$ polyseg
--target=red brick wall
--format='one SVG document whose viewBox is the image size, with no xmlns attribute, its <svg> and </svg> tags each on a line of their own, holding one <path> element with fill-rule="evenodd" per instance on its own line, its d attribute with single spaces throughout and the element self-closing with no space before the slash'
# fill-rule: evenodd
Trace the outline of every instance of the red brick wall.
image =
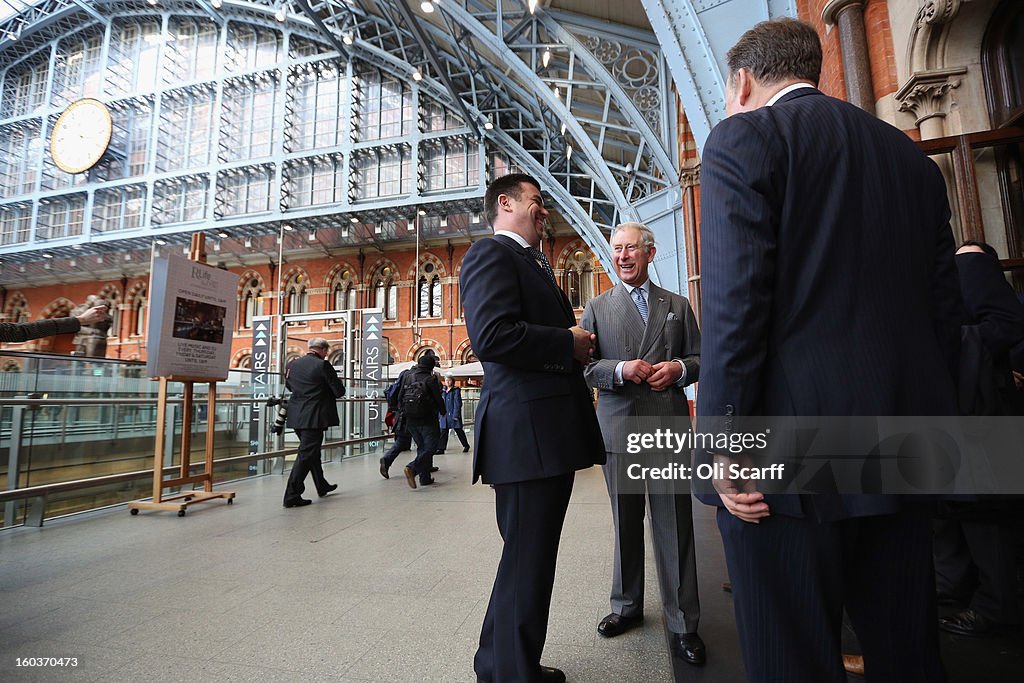
<svg viewBox="0 0 1024 683">
<path fill-rule="evenodd" d="M 281 274 L 283 283 L 293 269 L 301 269 L 309 279 L 308 312 L 329 311 L 329 278 L 337 264 L 346 263 L 353 267 L 357 285 L 367 286 L 357 292 L 357 307 L 369 307 L 373 298 L 368 281 L 381 258 L 393 263 L 397 271 L 395 278 L 398 283 L 398 319 L 384 323 L 384 335 L 388 338 L 397 363 L 410 360 L 419 348 L 428 345 L 435 349 L 446 366 L 453 360 L 461 361 L 461 350 L 469 345 L 466 329 L 458 307 L 458 272 L 469 243 L 454 245 L 451 261 L 445 245 L 421 249 L 420 257 L 431 254 L 443 264 L 442 279 L 454 278 L 453 282 L 443 285 L 442 318 L 420 320 L 421 340 L 414 339 L 411 321 L 411 304 L 414 290 L 412 273 L 416 256 L 415 250 L 404 247 L 399 250 L 367 253 L 361 273 L 357 253 L 347 253 L 332 259 L 289 260 Z M 8 303 L 18 292 L 26 298 L 31 321 L 41 319 L 48 307 L 52 308 L 55 301 L 67 298 L 73 306 L 85 301 L 88 295 L 97 293 L 108 283 L 118 289 L 123 304 L 126 298 L 120 281 L 93 281 L 70 284 L 20 288 L 8 287 L 5 297 Z M 108 340 L 107 357 L 145 360 L 145 337 L 131 334 L 131 310 L 122 310 L 120 336 Z M 314 336 L 322 336 L 333 342 L 342 339 L 343 327 L 329 322 L 317 321 L 289 327 L 289 347 L 301 352 L 305 351 L 305 341 Z M 263 314 L 278 314 L 277 271 L 272 275 L 268 264 L 230 269 L 240 276 L 248 271 L 258 273 L 266 283 Z M 36 350 L 69 354 L 73 349 L 73 334 L 36 340 L 23 344 L 4 344 L 2 348 L 14 350 Z M 576 235 L 559 236 L 545 248 L 557 272 L 564 264 L 564 255 L 582 248 L 587 254 L 592 253 Z M 237 359 L 252 349 L 252 331 L 235 329 L 232 347 L 233 358 Z M 597 275 L 594 295 L 606 290 L 612 285 L 595 260 L 594 268 Z M 125 289 L 130 292 L 137 283 L 148 284 L 148 277 L 128 279 Z"/>
</svg>

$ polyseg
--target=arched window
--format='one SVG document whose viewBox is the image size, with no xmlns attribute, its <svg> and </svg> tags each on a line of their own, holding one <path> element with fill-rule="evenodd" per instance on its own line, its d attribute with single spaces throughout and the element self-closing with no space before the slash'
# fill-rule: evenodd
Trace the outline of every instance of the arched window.
<svg viewBox="0 0 1024 683">
<path fill-rule="evenodd" d="M 107 286 L 101 290 L 100 295 L 108 305 L 108 312 L 112 319 L 112 323 L 107 333 L 108 338 L 118 338 L 121 334 L 121 323 L 122 317 L 120 292 L 114 286 Z"/>
<path fill-rule="evenodd" d="M 418 318 L 438 318 L 442 316 L 442 286 L 439 272 L 435 264 L 429 260 L 420 265 L 417 289 Z"/>
<path fill-rule="evenodd" d="M 131 315 L 131 324 L 130 333 L 135 336 L 143 336 L 146 332 L 146 319 L 148 311 L 148 303 L 146 295 L 146 289 L 141 289 L 132 300 Z"/>
<path fill-rule="evenodd" d="M 285 298 L 285 314 L 291 314 L 306 313 L 308 308 L 307 277 L 303 272 L 297 272 L 290 276 L 284 286 Z"/>
<path fill-rule="evenodd" d="M 235 366 L 238 369 L 251 369 L 252 358 L 251 354 L 246 354 L 239 358 Z"/>
<path fill-rule="evenodd" d="M 374 291 L 374 307 L 383 310 L 384 318 L 388 320 L 393 320 L 397 318 L 397 288 L 393 279 L 393 274 L 390 267 L 384 267 L 381 271 L 374 279 L 373 289 Z"/>
<path fill-rule="evenodd" d="M 239 301 L 239 312 L 238 316 L 239 324 L 239 329 L 248 329 L 252 327 L 252 323 L 253 317 L 263 315 L 263 294 L 258 278 L 252 277 L 246 284 L 242 291 Z"/>
<path fill-rule="evenodd" d="M 1017 0 L 1004 0 L 992 15 L 982 43 L 982 59 L 989 112 L 993 129 L 1024 125 L 1024 6 Z M 1005 230 L 1008 255 L 1011 259 L 1024 258 L 1024 142 L 994 147 Z M 1024 274 L 1016 270 L 1014 277 L 1016 286 L 1024 291 Z"/>
<path fill-rule="evenodd" d="M 331 287 L 330 301 L 329 302 L 330 310 L 347 310 L 357 308 L 356 301 L 356 288 L 352 271 L 346 268 L 339 271 L 334 277 Z"/>
<path fill-rule="evenodd" d="M 567 259 L 563 276 L 563 288 L 574 309 L 582 309 L 593 296 L 594 280 L 592 261 L 588 253 L 579 248 Z"/>
<path fill-rule="evenodd" d="M 339 368 L 344 364 L 344 356 L 343 349 L 334 349 L 329 352 L 327 359 L 330 362 L 332 366 Z"/>
<path fill-rule="evenodd" d="M 16 293 L 12 298 L 7 308 L 7 314 L 9 322 L 27 322 L 29 319 L 28 302 L 22 294 Z"/>
</svg>

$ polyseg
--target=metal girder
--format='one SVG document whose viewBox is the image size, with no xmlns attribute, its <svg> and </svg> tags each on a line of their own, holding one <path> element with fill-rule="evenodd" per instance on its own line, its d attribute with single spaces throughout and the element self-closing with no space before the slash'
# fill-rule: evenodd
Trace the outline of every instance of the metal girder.
<svg viewBox="0 0 1024 683">
<path fill-rule="evenodd" d="M 760 21 L 783 16 L 796 17 L 795 0 L 641 0 L 646 12 L 663 49 L 698 148 L 702 149 L 711 130 L 725 115 L 725 55 L 742 33 Z"/>
</svg>

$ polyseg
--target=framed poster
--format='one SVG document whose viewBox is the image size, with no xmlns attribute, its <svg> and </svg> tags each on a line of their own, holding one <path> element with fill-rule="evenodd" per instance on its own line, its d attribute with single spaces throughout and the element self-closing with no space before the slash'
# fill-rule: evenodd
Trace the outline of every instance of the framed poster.
<svg viewBox="0 0 1024 683">
<path fill-rule="evenodd" d="M 173 255 L 155 258 L 150 281 L 150 314 L 147 338 L 147 372 L 152 377 L 179 376 L 210 381 L 226 379 L 230 365 L 238 280 L 237 274 Z"/>
</svg>

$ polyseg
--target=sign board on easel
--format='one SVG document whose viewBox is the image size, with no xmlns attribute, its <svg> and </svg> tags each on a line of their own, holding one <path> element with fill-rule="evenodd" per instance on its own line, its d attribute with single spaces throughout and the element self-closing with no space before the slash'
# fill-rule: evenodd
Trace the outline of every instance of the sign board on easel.
<svg viewBox="0 0 1024 683">
<path fill-rule="evenodd" d="M 148 335 L 147 373 L 152 377 L 167 377 L 174 376 L 223 380 L 227 378 L 230 364 L 238 281 L 237 274 L 174 255 L 167 255 L 154 259 L 150 290 L 150 319 Z"/>
<path fill-rule="evenodd" d="M 249 455 L 258 453 L 261 445 L 260 440 L 261 419 L 267 400 L 270 396 L 270 384 L 269 377 L 272 342 L 271 316 L 260 316 L 252 318 L 253 332 L 253 346 L 251 368 L 251 395 L 249 441 Z M 273 416 L 275 412 L 271 411 L 269 415 Z"/>
<path fill-rule="evenodd" d="M 366 379 L 366 396 L 370 399 L 378 399 L 384 391 L 380 383 L 382 377 L 382 365 L 383 339 L 382 333 L 383 311 L 377 310 L 369 310 L 362 313 L 363 329 L 362 352 L 362 377 Z M 376 434 L 382 432 L 382 422 L 381 405 L 376 401 L 372 400 L 366 403 L 367 409 L 367 431 L 371 434 Z"/>
</svg>

